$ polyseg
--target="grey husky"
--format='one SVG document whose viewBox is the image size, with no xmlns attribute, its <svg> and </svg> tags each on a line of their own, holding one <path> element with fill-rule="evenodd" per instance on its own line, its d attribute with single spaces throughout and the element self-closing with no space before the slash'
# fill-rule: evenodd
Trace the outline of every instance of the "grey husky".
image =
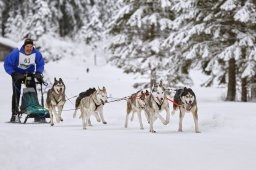
<svg viewBox="0 0 256 170">
<path fill-rule="evenodd" d="M 180 112 L 179 119 L 179 127 L 178 131 L 182 132 L 182 122 L 186 111 L 187 112 L 192 112 L 195 125 L 195 131 L 196 133 L 200 133 L 198 126 L 198 110 L 196 98 L 195 94 L 192 90 L 191 88 L 188 88 L 184 87 L 186 88 L 176 90 L 176 92 L 174 96 L 174 101 L 172 115 L 176 113 L 175 112 L 178 108 Z"/>
<path fill-rule="evenodd" d="M 47 94 L 46 103 L 46 107 L 48 108 L 50 116 L 50 123 L 52 127 L 54 125 L 53 120 L 53 113 L 54 113 L 57 123 L 58 123 L 61 121 L 63 121 L 63 119 L 61 116 L 62 111 L 66 100 L 65 99 L 65 85 L 62 79 L 60 77 L 58 81 L 55 77 L 54 79 L 54 83 L 51 89 L 48 90 Z"/>
<path fill-rule="evenodd" d="M 147 100 L 145 110 L 148 115 L 149 119 L 150 127 L 150 132 L 154 133 L 156 132 L 153 127 L 153 124 L 156 119 L 159 118 L 161 122 L 165 125 L 166 125 L 169 123 L 170 117 L 169 104 L 167 100 L 166 99 L 166 94 L 164 86 L 163 88 L 162 80 L 159 85 L 155 83 L 152 88 L 152 91 Z M 166 112 L 166 119 L 163 118 L 160 114 L 164 109 Z"/>
<path fill-rule="evenodd" d="M 131 112 L 132 112 L 132 116 L 131 120 L 133 120 L 134 113 L 137 113 L 138 115 L 139 120 L 140 124 L 140 129 L 144 129 L 143 126 L 141 116 L 141 111 L 144 110 L 146 103 L 146 99 L 148 95 L 149 97 L 149 92 L 146 90 L 145 92 L 141 91 L 136 92 L 138 93 L 133 94 L 128 98 L 127 103 L 127 111 L 125 123 L 125 128 L 129 127 L 128 126 L 128 119 Z M 147 119 L 148 119 L 147 113 L 146 115 Z"/>
<path fill-rule="evenodd" d="M 101 88 L 103 89 L 98 88 L 98 89 L 92 88 L 94 89 L 88 89 L 86 92 L 80 93 L 79 97 L 76 99 L 76 107 L 73 117 L 77 116 L 76 115 L 77 110 L 80 109 L 81 113 L 81 114 L 83 129 L 86 129 L 87 125 L 91 125 L 90 117 L 93 113 L 99 123 L 101 120 L 103 124 L 106 124 L 107 123 L 104 118 L 103 113 L 103 107 L 104 105 L 107 101 L 107 92 L 105 87 Z"/>
</svg>

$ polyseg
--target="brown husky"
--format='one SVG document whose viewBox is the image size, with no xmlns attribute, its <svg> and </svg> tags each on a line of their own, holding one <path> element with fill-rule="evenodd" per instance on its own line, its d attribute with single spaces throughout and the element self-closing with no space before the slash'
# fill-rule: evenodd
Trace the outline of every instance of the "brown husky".
<svg viewBox="0 0 256 170">
<path fill-rule="evenodd" d="M 146 97 L 149 96 L 149 93 L 146 89 L 146 92 L 140 91 L 130 96 L 128 100 L 127 101 L 127 111 L 125 123 L 125 127 L 126 129 L 128 125 L 128 121 L 129 115 L 132 111 L 132 117 L 131 121 L 133 119 L 134 113 L 137 113 L 138 115 L 139 120 L 140 124 L 140 129 L 144 129 L 143 126 L 141 116 L 141 111 L 144 110 L 146 102 Z M 148 119 L 147 113 L 146 115 L 147 119 Z"/>
<path fill-rule="evenodd" d="M 54 125 L 53 120 L 53 113 L 54 113 L 57 123 L 58 123 L 61 121 L 63 121 L 63 119 L 61 116 L 62 111 L 65 103 L 65 85 L 62 79 L 60 77 L 58 81 L 55 77 L 54 79 L 54 83 L 51 89 L 48 90 L 47 94 L 46 103 L 46 107 L 48 108 L 50 116 L 50 122 L 52 127 Z"/>
</svg>

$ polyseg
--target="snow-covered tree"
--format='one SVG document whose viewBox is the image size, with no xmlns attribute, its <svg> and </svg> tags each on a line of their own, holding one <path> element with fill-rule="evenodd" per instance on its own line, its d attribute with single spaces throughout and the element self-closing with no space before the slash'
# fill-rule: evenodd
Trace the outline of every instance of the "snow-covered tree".
<svg viewBox="0 0 256 170">
<path fill-rule="evenodd" d="M 20 34 L 21 30 L 23 30 L 25 25 L 24 26 L 24 21 L 20 13 L 20 11 L 19 11 L 15 14 L 14 12 L 10 12 L 10 16 L 12 16 L 13 17 L 9 17 L 5 25 L 6 29 L 5 30 L 5 36 L 16 41 L 16 42 L 20 41 L 23 37 L 24 36 Z"/>
<path fill-rule="evenodd" d="M 176 31 L 172 32 L 166 42 L 172 49 L 172 51 L 181 51 L 185 61 L 189 60 L 192 61 L 191 66 L 196 66 L 200 64 L 204 72 L 210 74 L 211 78 L 206 85 L 210 85 L 215 82 L 222 83 L 228 83 L 228 89 L 227 100 L 235 100 L 236 94 L 236 83 L 241 81 L 241 77 L 252 61 L 249 56 L 250 56 L 254 53 L 255 29 L 254 31 L 255 23 L 255 5 L 252 0 L 241 1 L 235 0 L 220 0 L 216 1 L 196 0 L 192 1 L 186 0 L 177 1 L 173 7 L 173 10 L 176 11 L 177 17 L 175 21 L 179 20 L 180 25 L 178 25 Z M 252 77 L 254 70 L 250 67 L 250 73 Z M 244 64 L 240 65 L 242 60 Z M 244 53 L 240 52 L 244 49 Z M 237 68 L 238 65 L 242 67 Z M 228 76 L 228 82 L 226 79 Z"/>
<path fill-rule="evenodd" d="M 83 21 L 83 25 L 76 36 L 76 39 L 79 39 L 87 44 L 94 44 L 98 41 L 102 40 L 105 35 L 105 31 L 113 17 L 116 13 L 120 6 L 120 2 L 119 1 L 105 0 L 90 0 L 86 7 L 86 8 Z"/>
<path fill-rule="evenodd" d="M 172 26 L 172 20 L 174 16 L 170 8 L 172 3 L 168 0 L 153 0 L 155 1 L 145 0 L 136 1 L 132 0 L 126 0 L 124 6 L 117 15 L 111 26 L 109 33 L 115 36 L 109 49 L 112 50 L 112 56 L 111 61 L 119 67 L 124 69 L 128 73 L 140 73 L 141 75 L 145 75 L 149 77 L 151 73 L 150 69 L 156 70 L 157 77 L 158 81 L 160 79 L 166 80 L 166 74 L 168 77 L 168 72 L 170 68 L 166 63 L 167 60 L 171 60 L 173 59 L 168 50 L 161 47 L 161 45 L 168 35 Z M 175 75 L 169 75 L 170 76 L 177 76 Z"/>
</svg>

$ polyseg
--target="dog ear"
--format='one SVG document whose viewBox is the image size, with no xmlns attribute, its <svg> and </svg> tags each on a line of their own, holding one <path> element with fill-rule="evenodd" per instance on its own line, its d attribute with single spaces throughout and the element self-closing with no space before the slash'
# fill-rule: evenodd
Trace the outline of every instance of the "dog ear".
<svg viewBox="0 0 256 170">
<path fill-rule="evenodd" d="M 149 91 L 147 90 L 146 89 L 145 95 L 148 96 L 149 95 Z"/>
<path fill-rule="evenodd" d="M 106 92 L 106 89 L 104 85 L 103 87 L 103 91 Z"/>
<path fill-rule="evenodd" d="M 59 81 L 62 82 L 63 82 L 62 78 L 59 78 Z"/>
<path fill-rule="evenodd" d="M 163 84 L 161 79 L 160 82 L 159 86 L 162 87 L 163 87 Z"/>
<path fill-rule="evenodd" d="M 58 81 L 57 80 L 55 76 L 54 78 L 54 82 Z"/>
</svg>

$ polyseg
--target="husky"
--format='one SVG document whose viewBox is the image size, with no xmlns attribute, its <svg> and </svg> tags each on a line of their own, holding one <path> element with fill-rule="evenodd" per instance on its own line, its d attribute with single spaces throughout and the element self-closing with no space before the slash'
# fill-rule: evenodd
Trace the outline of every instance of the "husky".
<svg viewBox="0 0 256 170">
<path fill-rule="evenodd" d="M 63 121 L 63 119 L 61 116 L 62 111 L 66 100 L 65 97 L 65 85 L 62 79 L 60 77 L 58 81 L 55 77 L 54 79 L 54 83 L 51 89 L 48 90 L 47 94 L 46 103 L 46 107 L 48 108 L 50 115 L 50 125 L 52 126 L 54 125 L 53 120 L 53 113 L 54 113 L 57 123 L 58 123 L 61 121 Z"/>
<path fill-rule="evenodd" d="M 127 111 L 125 123 L 125 128 L 129 127 L 128 126 L 128 121 L 129 115 L 132 111 L 132 116 L 131 120 L 133 120 L 134 114 L 135 113 L 139 114 L 138 115 L 139 120 L 140 124 L 140 129 L 144 129 L 143 126 L 141 116 L 141 111 L 144 110 L 146 103 L 146 97 L 149 96 L 149 92 L 147 90 L 144 92 L 141 90 L 134 94 L 133 94 L 128 98 L 127 103 Z M 146 113 L 146 118 L 148 119 L 147 115 Z"/>
<path fill-rule="evenodd" d="M 76 115 L 77 110 L 80 109 L 81 113 L 81 114 L 83 129 L 86 129 L 87 125 L 87 123 L 90 127 L 91 125 L 90 117 L 93 113 L 99 123 L 101 120 L 103 124 L 107 124 L 103 116 L 103 107 L 104 105 L 107 101 L 107 92 L 105 87 L 101 88 L 103 89 L 98 88 L 97 91 L 95 88 L 91 89 L 89 89 L 85 92 L 82 95 L 80 92 L 80 98 L 79 96 L 76 100 L 76 106 L 75 111 L 73 115 L 74 118 Z"/>
<path fill-rule="evenodd" d="M 148 115 L 149 119 L 150 127 L 150 132 L 154 133 L 156 132 L 153 128 L 153 124 L 156 119 L 159 118 L 161 122 L 165 125 L 166 125 L 169 123 L 170 117 L 169 104 L 167 100 L 166 99 L 166 92 L 164 86 L 163 88 L 162 80 L 159 85 L 155 83 L 152 88 L 152 91 L 147 100 L 145 110 Z M 165 110 L 166 112 L 166 119 L 163 118 L 160 114 L 161 110 L 162 111 Z"/>
<path fill-rule="evenodd" d="M 195 94 L 191 88 L 187 88 L 185 87 L 182 89 L 177 89 L 175 94 L 174 97 L 174 101 L 172 115 L 174 115 L 176 110 L 179 108 L 180 113 L 179 118 L 179 126 L 178 131 L 182 132 L 182 122 L 186 111 L 187 112 L 192 112 L 195 126 L 195 131 L 196 133 L 200 133 L 198 126 L 198 110 L 196 98 Z"/>
</svg>

